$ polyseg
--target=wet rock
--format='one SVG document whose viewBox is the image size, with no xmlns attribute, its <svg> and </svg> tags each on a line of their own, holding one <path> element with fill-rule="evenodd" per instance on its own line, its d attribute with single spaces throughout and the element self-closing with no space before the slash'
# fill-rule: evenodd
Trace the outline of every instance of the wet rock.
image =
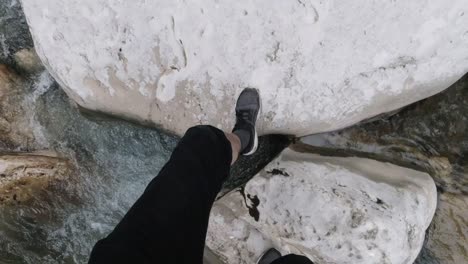
<svg viewBox="0 0 468 264">
<path fill-rule="evenodd" d="M 34 49 L 24 49 L 20 50 L 14 54 L 14 59 L 16 63 L 16 66 L 28 73 L 36 73 L 45 70 L 45 69 L 40 59 Z"/>
<path fill-rule="evenodd" d="M 33 42 L 19 0 L 2 0 L 0 3 L 0 63 L 4 63 L 12 66 L 14 63 L 13 55 L 19 50 L 33 47 Z"/>
<path fill-rule="evenodd" d="M 466 26 L 468 21 L 466 0 L 438 1 L 275 1 L 270 0 L 225 2 L 193 1 L 179 2 L 168 0 L 138 2 L 95 0 L 69 0 L 65 6 L 62 0 L 21 0 L 39 55 L 48 69 L 72 99 L 85 108 L 135 120 L 147 124 L 160 126 L 181 136 L 192 125 L 211 124 L 229 131 L 234 124 L 233 111 L 237 96 L 244 87 L 251 86 L 259 89 L 262 95 L 263 112 L 259 118 L 259 134 L 288 134 L 300 136 L 343 128 L 379 114 L 395 110 L 444 90 L 468 71 L 467 57 L 468 53 Z"/>
<path fill-rule="evenodd" d="M 263 251 L 271 247 L 279 248 L 283 253 L 293 253 L 305 255 L 317 263 L 403 263 L 412 264 L 418 255 L 424 241 L 425 231 L 431 222 L 436 206 L 436 188 L 433 180 L 425 173 L 385 163 L 359 158 L 347 158 L 327 157 L 306 153 L 301 153 L 287 149 L 247 184 L 243 189 L 229 193 L 217 202 L 213 208 L 208 232 L 207 245 L 227 263 L 254 263 Z"/>
<path fill-rule="evenodd" d="M 415 264 L 426 264 L 430 263 L 445 264 L 453 264 L 468 263 L 468 196 L 446 193 L 439 195 L 437 212 L 429 229 L 428 228 L 426 243 L 420 259 L 423 260 Z"/>
<path fill-rule="evenodd" d="M 4 133 L 2 134 L 4 135 L 10 132 L 11 131 L 11 127 L 9 122 L 5 119 L 2 117 L 0 117 L 0 133 Z"/>
<path fill-rule="evenodd" d="M 29 120 L 23 104 L 25 97 L 25 87 L 27 84 L 22 78 L 9 67 L 0 64 L 0 149 L 6 150 L 27 149 L 35 145 L 34 142 L 33 128 L 29 124 Z"/>
<path fill-rule="evenodd" d="M 217 197 L 220 197 L 233 190 L 242 187 L 283 151 L 291 142 L 291 138 L 283 135 L 269 135 L 265 136 L 259 137 L 259 146 L 256 152 L 252 155 L 247 157 L 242 155 L 231 168 L 230 173 L 230 177 L 225 182 L 221 191 Z"/>
<path fill-rule="evenodd" d="M 50 186 L 61 181 L 70 179 L 72 172 L 72 166 L 67 160 L 59 157 L 54 153 L 48 152 L 43 152 L 39 153 L 18 153 L 0 154 L 0 206 L 18 204 L 27 202 L 38 196 Z"/>
<path fill-rule="evenodd" d="M 14 89 L 18 84 L 20 82 L 19 77 L 16 73 L 7 66 L 5 65 L 1 65 L 0 63 L 0 100 L 4 100 L 6 96 L 8 96 Z"/>
</svg>

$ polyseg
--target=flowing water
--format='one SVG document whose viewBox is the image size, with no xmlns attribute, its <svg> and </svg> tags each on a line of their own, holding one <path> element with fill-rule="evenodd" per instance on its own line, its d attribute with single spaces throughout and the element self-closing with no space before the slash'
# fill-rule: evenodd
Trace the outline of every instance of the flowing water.
<svg viewBox="0 0 468 264">
<path fill-rule="evenodd" d="M 24 103 L 28 103 L 36 137 L 42 138 L 42 144 L 48 149 L 53 149 L 73 159 L 77 172 L 70 176 L 70 180 L 65 181 L 49 190 L 30 204 L 4 208 L 0 210 L 0 263 L 81 263 L 85 262 L 93 245 L 97 239 L 108 233 L 142 192 L 146 185 L 157 173 L 168 158 L 178 139 L 165 135 L 156 130 L 116 120 L 103 120 L 95 121 L 85 118 L 76 108 L 72 107 L 68 99 L 50 78 L 49 86 L 44 83 L 44 76 L 38 76 L 37 81 L 42 85 L 32 85 L 32 89 L 39 87 L 46 90 L 31 92 L 32 97 L 27 97 Z"/>
</svg>

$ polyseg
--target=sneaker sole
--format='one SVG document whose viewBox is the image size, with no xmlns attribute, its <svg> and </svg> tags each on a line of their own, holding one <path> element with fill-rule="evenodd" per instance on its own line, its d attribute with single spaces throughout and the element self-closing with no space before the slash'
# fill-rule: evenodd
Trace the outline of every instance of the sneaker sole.
<svg viewBox="0 0 468 264">
<path fill-rule="evenodd" d="M 253 154 L 257 151 L 258 145 L 258 137 L 256 129 L 255 130 L 255 136 L 254 145 L 251 151 L 242 155 L 246 156 L 249 156 Z"/>
<path fill-rule="evenodd" d="M 252 155 L 257 151 L 258 147 L 258 136 L 256 127 L 257 125 L 257 122 L 261 113 L 262 109 L 262 101 L 260 97 L 259 102 L 259 109 L 255 122 L 256 126 L 255 125 L 255 134 L 254 145 L 252 149 L 252 150 L 247 153 L 243 154 L 243 156 L 248 156 Z M 259 94 L 261 93 L 257 90 Z"/>
<path fill-rule="evenodd" d="M 257 260 L 255 263 L 257 264 L 261 263 L 260 262 L 266 254 L 268 254 L 272 249 L 265 251 Z M 282 257 L 280 252 L 278 250 L 274 249 L 272 250 L 274 250 L 280 254 L 279 258 L 278 259 Z M 278 260 L 276 259 L 274 260 L 272 261 L 274 261 Z"/>
</svg>

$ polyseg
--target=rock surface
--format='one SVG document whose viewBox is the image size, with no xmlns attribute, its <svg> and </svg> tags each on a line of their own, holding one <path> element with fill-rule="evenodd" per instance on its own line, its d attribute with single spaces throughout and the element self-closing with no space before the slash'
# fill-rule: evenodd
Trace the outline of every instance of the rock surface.
<svg viewBox="0 0 468 264">
<path fill-rule="evenodd" d="M 317 0 L 297 1 L 274 0 L 222 2 L 209 0 L 188 2 L 168 0 L 150 1 L 60 0 L 21 0 L 38 53 L 46 66 L 71 97 L 83 107 L 162 126 L 181 135 L 190 125 L 208 123 L 227 129 L 232 127 L 232 111 L 236 96 L 244 86 L 252 86 L 261 89 L 263 109 L 260 122 L 260 134 L 273 133 L 303 135 L 342 128 L 378 114 L 394 110 L 439 92 L 449 86 L 468 71 L 468 6 L 466 0 L 370 1 L 321 1 Z"/>
<path fill-rule="evenodd" d="M 468 263 L 468 217 L 466 213 L 466 202 L 468 198 L 468 137 L 467 129 L 468 99 L 468 75 L 465 76 L 444 92 L 403 109 L 395 115 L 340 131 L 306 137 L 301 140 L 311 145 L 309 151 L 331 155 L 350 156 L 357 156 L 392 162 L 404 166 L 409 166 L 426 171 L 434 178 L 439 192 L 438 207 L 425 245 L 417 264 L 449 264 Z"/>
<path fill-rule="evenodd" d="M 468 196 L 446 193 L 439 195 L 438 207 L 435 216 L 427 234 L 427 242 L 424 248 L 428 257 L 426 262 L 418 262 L 422 264 L 430 263 L 453 264 L 468 263 Z"/>
<path fill-rule="evenodd" d="M 42 153 L 20 153 L 0 154 L 0 206 L 23 203 L 28 201 L 39 194 L 51 185 L 57 182 L 65 179 L 70 180 L 72 170 L 70 164 L 66 159 L 60 158 L 55 154 L 50 152 L 44 152 Z"/>
<path fill-rule="evenodd" d="M 324 152 L 345 155 L 354 155 L 392 162 L 426 171 L 434 178 L 441 191 L 468 195 L 468 134 L 468 74 L 444 92 L 408 107 L 393 116 L 334 132 L 314 135 L 302 138 L 301 141 L 314 147 L 316 152 Z"/>
<path fill-rule="evenodd" d="M 0 149 L 7 150 L 5 149 L 12 150 L 22 147 L 27 148 L 34 144 L 34 136 L 31 127 L 28 125 L 29 119 L 24 108 L 23 101 L 25 98 L 23 85 L 25 85 L 25 81 L 10 68 L 4 65 L 0 64 Z"/>
<path fill-rule="evenodd" d="M 248 183 L 244 189 L 230 193 L 218 201 L 213 209 L 208 234 L 207 245 L 227 263 L 254 263 L 263 251 L 273 246 L 287 253 L 302 254 L 319 263 L 413 263 L 422 247 L 426 229 L 430 223 L 435 211 L 437 194 L 434 182 L 428 174 L 385 163 L 359 158 L 330 158 L 307 153 L 301 153 L 288 149 Z"/>
<path fill-rule="evenodd" d="M 40 59 L 34 49 L 22 49 L 15 53 L 13 57 L 17 66 L 18 67 L 28 73 L 37 73 L 41 71 L 44 71 L 44 67 Z"/>
<path fill-rule="evenodd" d="M 2 0 L 0 3 L 0 63 L 5 64 L 13 64 L 14 62 L 13 55 L 19 50 L 27 48 L 33 48 L 33 44 L 23 12 L 19 0 Z"/>
</svg>

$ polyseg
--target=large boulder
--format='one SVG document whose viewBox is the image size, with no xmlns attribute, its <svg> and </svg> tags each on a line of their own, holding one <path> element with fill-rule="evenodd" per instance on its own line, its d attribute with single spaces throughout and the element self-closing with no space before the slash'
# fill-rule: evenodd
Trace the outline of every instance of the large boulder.
<svg viewBox="0 0 468 264">
<path fill-rule="evenodd" d="M 395 115 L 370 122 L 354 126 L 343 130 L 313 135 L 301 138 L 302 142 L 306 144 L 313 151 L 319 153 L 339 153 L 387 161 L 404 166 L 410 166 L 429 173 L 434 179 L 440 191 L 468 195 L 468 73 L 448 89 L 437 95 L 414 104 L 400 111 Z"/>
<path fill-rule="evenodd" d="M 468 194 L 468 126 L 468 74 L 450 88 L 438 95 L 412 105 L 391 117 L 353 127 L 340 131 L 315 135 L 302 138 L 301 141 L 309 145 L 302 147 L 315 152 L 333 155 L 352 155 L 386 161 L 427 171 L 433 178 L 436 183 L 439 193 L 438 205 L 433 222 L 428 232 L 427 240 L 417 264 L 449 264 L 468 263 Z"/>
<path fill-rule="evenodd" d="M 230 128 L 233 121 L 231 117 L 236 96 L 244 86 L 253 86 L 261 90 L 263 109 L 260 122 L 260 133 L 280 133 L 302 135 L 338 129 L 384 112 L 394 110 L 443 90 L 468 71 L 468 6 L 465 0 L 369 1 L 363 0 L 349 1 L 345 0 L 329 1 L 310 0 L 300 1 L 271 0 L 247 1 L 176 1 L 170 0 L 148 1 L 63 0 L 21 0 L 39 56 L 60 84 L 77 103 L 86 108 L 158 125 L 181 135 L 189 125 L 208 123 L 224 128 Z"/>
<path fill-rule="evenodd" d="M 293 253 L 305 255 L 317 263 L 367 263 L 412 264 L 423 246 L 425 231 L 430 224 L 436 208 L 437 200 L 437 191 L 433 180 L 428 174 L 385 163 L 359 158 L 347 158 L 325 157 L 307 153 L 301 153 L 288 149 L 248 183 L 244 189 L 232 192 L 217 201 L 212 211 L 207 240 L 207 245 L 227 263 L 254 263 L 264 250 L 274 246 L 285 253 Z"/>
</svg>

